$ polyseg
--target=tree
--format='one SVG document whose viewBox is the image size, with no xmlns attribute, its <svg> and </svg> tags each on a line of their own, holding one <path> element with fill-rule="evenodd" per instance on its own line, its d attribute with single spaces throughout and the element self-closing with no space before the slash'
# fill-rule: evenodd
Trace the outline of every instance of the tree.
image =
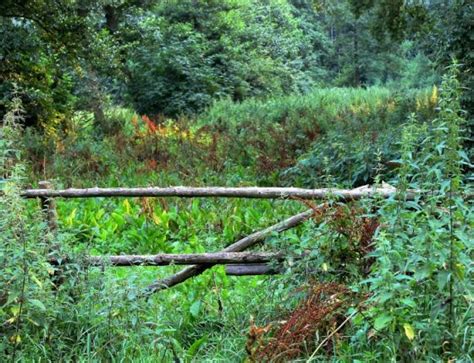
<svg viewBox="0 0 474 363">
<path fill-rule="evenodd" d="M 184 0 L 161 3 L 145 16 L 140 19 L 139 28 L 143 36 L 139 45 L 130 55 L 128 71 L 131 76 L 128 83 L 130 98 L 139 112 L 153 114 L 161 113 L 172 116 L 199 112 L 218 98 L 227 97 L 238 101 L 248 97 L 301 91 L 314 81 L 307 66 L 317 75 L 317 57 L 307 51 L 314 48 L 315 39 L 307 38 L 292 6 L 286 1 L 218 1 L 214 0 L 200 1 Z M 325 45 L 323 39 L 321 48 Z"/>
<path fill-rule="evenodd" d="M 474 84 L 474 54 L 472 50 L 472 43 L 474 31 L 474 20 L 472 16 L 474 12 L 474 2 L 467 0 L 436 0 L 427 2 L 421 1 L 406 2 L 401 0 L 394 1 L 388 0 L 362 2 L 354 0 L 350 0 L 354 10 L 357 15 L 369 12 L 377 13 L 377 20 L 372 23 L 372 30 L 374 34 L 388 33 L 391 38 L 395 40 L 406 38 L 416 39 L 420 49 L 436 63 L 441 74 L 455 60 L 462 66 L 461 84 L 464 91 L 461 100 L 462 106 L 468 113 L 467 117 L 469 132 L 466 143 L 466 150 L 473 150 L 474 119 L 472 113 L 474 106 L 474 98 L 473 94 Z"/>
<path fill-rule="evenodd" d="M 60 2 L 49 0 L 32 1 L 24 0 L 6 0 L 0 3 L 0 31 L 3 40 L 0 46 L 0 77 L 2 84 L 0 91 L 0 114 L 5 112 L 6 105 L 14 87 L 20 92 L 28 116 L 26 120 L 26 124 L 57 124 L 75 109 L 78 98 L 85 104 L 96 108 L 96 115 L 100 114 L 96 100 L 102 97 L 97 91 L 103 78 L 118 72 L 120 68 L 118 40 L 112 36 L 114 29 L 114 19 L 118 17 L 119 9 L 122 13 L 125 8 L 140 5 L 141 1 L 125 1 L 118 7 L 112 7 L 108 0 L 98 1 L 93 0 Z M 81 87 L 89 88 L 88 92 L 78 93 Z"/>
</svg>

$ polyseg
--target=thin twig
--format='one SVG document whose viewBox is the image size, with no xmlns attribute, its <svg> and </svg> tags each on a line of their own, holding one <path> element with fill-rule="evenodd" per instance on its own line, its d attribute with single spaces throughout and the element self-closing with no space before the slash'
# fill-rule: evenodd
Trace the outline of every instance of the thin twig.
<svg viewBox="0 0 474 363">
<path fill-rule="evenodd" d="M 334 335 L 358 312 L 357 308 L 356 310 L 347 317 L 334 331 L 330 334 L 320 343 L 312 354 L 306 362 L 306 363 L 311 362 L 316 354 L 323 345 Z"/>
</svg>

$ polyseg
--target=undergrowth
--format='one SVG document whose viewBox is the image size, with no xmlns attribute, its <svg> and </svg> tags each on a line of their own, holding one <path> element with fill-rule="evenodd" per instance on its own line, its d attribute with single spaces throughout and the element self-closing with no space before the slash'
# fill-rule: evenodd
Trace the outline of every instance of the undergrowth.
<svg viewBox="0 0 474 363">
<path fill-rule="evenodd" d="M 473 209 L 466 196 L 471 190 L 462 171 L 469 162 L 462 147 L 465 127 L 459 103 L 460 92 L 454 68 L 439 87 L 401 96 L 380 88 L 318 90 L 309 95 L 262 101 L 249 100 L 238 104 L 222 101 L 195 120 L 140 117 L 126 110 L 109 110 L 108 119 L 112 126 L 100 141 L 87 114 L 78 114 L 62 129 L 54 130 L 47 136 L 17 127 L 22 107 L 16 100 L 0 128 L 1 195 L 0 200 L 0 330 L 1 336 L 0 361 L 245 361 L 350 361 L 354 362 L 472 360 L 472 233 Z M 57 201 L 59 231 L 49 231 L 37 201 L 20 199 L 19 191 L 41 179 L 50 179 L 56 187 L 164 185 L 246 185 L 351 186 L 368 183 L 396 188 L 394 197 L 387 200 L 374 199 L 344 204 L 330 198 L 321 205 L 295 200 L 260 201 L 250 200 L 185 200 L 157 198 L 97 199 Z M 280 276 L 228 277 L 222 266 L 146 300 L 141 298 L 142 287 L 174 271 L 178 267 L 88 268 L 81 257 L 91 254 L 150 253 L 168 252 L 179 253 L 212 251 L 309 207 L 316 211 L 315 217 L 303 226 L 268 238 L 258 249 L 279 250 L 290 255 Z M 52 268 L 47 259 L 52 256 L 74 261 Z M 411 199 L 411 189 L 421 190 L 421 195 Z"/>
<path fill-rule="evenodd" d="M 334 182 L 357 186 L 372 181 L 378 152 L 385 164 L 400 154 L 396 142 L 403 121 L 414 111 L 421 122 L 432 119 L 437 98 L 436 89 L 414 90 L 401 94 L 382 88 L 373 87 L 366 89 L 336 88 L 315 90 L 307 95 L 278 97 L 262 101 L 250 99 L 238 104 L 221 100 L 196 119 L 181 118 L 174 120 L 159 116 L 138 116 L 126 110 L 112 109 L 108 112 L 109 133 L 98 141 L 93 129 L 92 117 L 80 112 L 62 128 L 45 137 L 30 130 L 25 136 L 28 155 L 35 174 L 47 179 L 56 179 L 66 186 L 79 186 L 85 182 L 117 185 L 124 182 L 138 184 L 143 180 L 147 183 L 185 182 L 189 184 L 199 183 L 208 185 L 225 181 L 225 185 L 274 185 L 313 186 L 320 185 L 328 171 L 334 178 Z M 386 175 L 394 175 L 393 170 L 387 165 Z"/>
<path fill-rule="evenodd" d="M 462 172 L 469 161 L 463 148 L 465 124 L 459 102 L 460 92 L 456 69 L 454 65 L 449 74 L 444 77 L 440 92 L 437 117 L 430 123 L 419 123 L 413 114 L 404 126 L 400 143 L 399 174 L 390 182 L 397 192 L 387 200 L 368 200 L 359 205 L 356 220 L 349 214 L 340 214 L 336 205 L 331 206 L 336 212 L 325 213 L 315 220 L 316 224 L 311 237 L 304 238 L 287 252 L 310 250 L 306 258 L 295 266 L 289 266 L 288 284 L 295 286 L 302 281 L 309 281 L 298 308 L 291 307 L 282 327 L 270 329 L 267 338 L 260 337 L 257 360 L 282 361 L 297 356 L 309 361 L 355 361 L 359 362 L 402 361 L 472 361 L 473 348 L 472 285 L 473 222 L 472 189 Z M 312 318 L 332 305 L 346 301 L 336 293 L 329 293 L 325 300 L 314 303 L 313 292 L 324 281 L 347 286 L 351 291 L 344 295 L 352 297 L 341 319 L 338 312 L 326 315 L 323 320 Z M 368 245 L 362 225 L 357 223 L 357 218 L 370 222 Z M 375 177 L 375 182 L 382 186 L 382 174 Z M 324 324 L 332 321 L 333 325 L 329 332 Z M 420 191 L 414 197 L 412 190 Z"/>
</svg>

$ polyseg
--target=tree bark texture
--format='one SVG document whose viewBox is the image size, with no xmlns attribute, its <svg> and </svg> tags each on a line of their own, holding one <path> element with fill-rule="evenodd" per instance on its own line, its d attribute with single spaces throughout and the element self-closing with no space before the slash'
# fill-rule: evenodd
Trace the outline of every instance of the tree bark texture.
<svg viewBox="0 0 474 363">
<path fill-rule="evenodd" d="M 263 263 L 283 259 L 284 255 L 279 253 L 259 252 L 218 252 L 216 253 L 188 254 L 168 254 L 146 255 L 128 255 L 106 256 L 89 256 L 84 259 L 85 263 L 90 265 L 97 266 L 109 265 L 114 266 L 156 266 L 179 265 L 184 265 L 223 264 L 234 264 Z M 58 265 L 63 262 L 55 258 L 51 258 L 49 262 L 54 265 Z M 64 262 L 68 262 L 66 259 Z"/>
<path fill-rule="evenodd" d="M 225 270 L 227 275 L 232 276 L 245 276 L 266 275 L 274 275 L 279 273 L 278 268 L 264 263 L 251 263 L 249 264 L 227 264 Z"/>
</svg>

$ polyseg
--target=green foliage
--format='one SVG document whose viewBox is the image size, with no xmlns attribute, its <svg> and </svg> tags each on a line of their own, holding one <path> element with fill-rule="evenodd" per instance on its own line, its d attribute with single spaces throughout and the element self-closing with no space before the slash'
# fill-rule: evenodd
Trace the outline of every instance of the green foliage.
<svg viewBox="0 0 474 363">
<path fill-rule="evenodd" d="M 374 88 L 367 90 L 331 90 L 331 97 L 336 96 L 339 92 L 339 99 L 333 100 L 334 104 L 326 98 L 324 108 L 316 112 L 318 120 L 326 118 L 326 127 L 322 129 L 320 137 L 313 141 L 309 150 L 299 158 L 297 163 L 286 171 L 283 176 L 287 183 L 293 185 L 303 185 L 309 187 L 316 187 L 326 184 L 344 184 L 348 186 L 358 186 L 372 183 L 376 174 L 383 172 L 386 181 L 394 174 L 391 161 L 397 158 L 398 152 L 397 136 L 400 132 L 401 124 L 400 120 L 405 119 L 410 112 L 416 112 L 422 119 L 426 120 L 433 114 L 434 104 L 427 91 L 411 92 L 402 96 L 382 89 Z M 336 108 L 336 113 L 330 113 L 331 108 Z M 340 121 L 331 123 L 331 119 Z M 344 100 L 347 104 L 344 108 Z"/>
<path fill-rule="evenodd" d="M 0 270 L 0 360 L 14 362 L 36 360 L 54 361 L 67 360 L 100 360 L 160 352 L 164 360 L 172 355 L 164 343 L 153 343 L 160 334 L 145 325 L 145 306 L 138 303 L 139 290 L 132 275 L 129 279 L 119 280 L 115 275 L 82 265 L 80 256 L 75 255 L 72 247 L 75 242 L 71 235 L 61 232 L 55 234 L 47 229 L 37 203 L 31 204 L 19 196 L 25 184 L 25 168 L 20 159 L 21 131 L 20 127 L 22 110 L 19 98 L 15 98 L 0 130 L 0 172 L 2 176 L 0 187 Z M 75 262 L 54 268 L 47 259 L 53 256 L 60 259 L 66 255 L 74 258 Z M 147 340 L 154 347 L 141 354 L 140 345 Z M 124 344 L 111 344 L 122 340 Z"/>
<path fill-rule="evenodd" d="M 262 185 L 288 184 L 307 186 L 320 186 L 327 172 L 334 177 L 334 182 L 358 185 L 370 182 L 374 176 L 379 163 L 385 164 L 398 157 L 396 136 L 400 131 L 401 121 L 414 111 L 422 121 L 433 116 L 436 95 L 428 90 L 410 90 L 400 94 L 385 88 L 375 87 L 367 89 L 336 88 L 315 90 L 303 96 L 294 95 L 262 99 L 250 99 L 240 103 L 219 101 L 196 119 L 141 118 L 128 110 L 112 109 L 106 111 L 106 123 L 112 132 L 100 142 L 95 141 L 93 114 L 79 113 L 68 121 L 68 132 L 48 139 L 30 130 L 26 133 L 28 154 L 35 170 L 50 179 L 62 174 L 61 182 L 66 186 L 78 185 L 84 176 L 92 183 L 99 183 L 103 174 L 123 175 L 127 183 L 132 175 L 141 175 L 146 184 L 149 171 L 156 171 L 152 181 L 161 184 L 169 180 L 170 173 L 180 175 L 176 180 L 194 182 L 193 176 L 199 173 L 206 175 L 207 183 L 216 183 L 222 172 L 230 174 L 225 184 L 253 183 L 255 179 Z M 384 166 L 387 175 L 392 175 L 394 170 Z"/>
<path fill-rule="evenodd" d="M 317 282 L 334 282 L 352 287 L 358 304 L 368 292 L 371 300 L 359 315 L 354 304 L 352 323 L 344 328 L 344 336 L 332 351 L 318 350 L 316 360 L 365 360 L 414 359 L 469 356 L 469 291 L 472 272 L 469 267 L 472 209 L 460 197 L 466 190 L 460 169 L 467 161 L 459 142 L 463 128 L 454 76 L 443 83 L 437 119 L 431 123 L 434 103 L 438 104 L 437 87 L 400 96 L 385 88 L 355 89 L 321 89 L 305 95 L 246 101 L 239 104 L 221 100 L 197 120 L 141 119 L 131 111 L 120 109 L 106 110 L 107 121 L 121 131 L 108 133 L 102 141 L 94 137 L 93 113 L 78 113 L 68 122 L 67 133 L 45 140 L 29 129 L 23 136 L 5 120 L 2 137 L 3 172 L 12 172 L 12 152 L 24 141 L 30 162 L 46 161 L 28 168 L 34 181 L 55 176 L 56 186 L 130 185 L 250 185 L 289 181 L 276 175 L 261 176 L 264 165 L 258 162 L 259 155 L 271 155 L 270 168 L 285 170 L 279 163 L 281 145 L 301 145 L 291 157 L 303 152 L 312 139 L 298 136 L 304 130 L 318 130 L 313 146 L 324 153 L 311 178 L 291 174 L 299 184 L 353 185 L 359 167 L 366 162 L 341 164 L 332 170 L 329 162 L 358 157 L 375 162 L 366 171 L 377 184 L 386 178 L 382 162 L 393 157 L 401 164 L 390 183 L 398 187 L 400 199 L 367 201 L 342 206 L 331 200 L 316 220 L 298 228 L 269 238 L 261 248 L 294 254 L 307 253 L 305 260 L 287 260 L 283 276 L 230 278 L 219 268 L 144 301 L 138 297 L 143 286 L 178 269 L 173 266 L 162 268 L 86 268 L 81 262 L 81 255 L 118 253 L 200 252 L 217 250 L 239 238 L 299 211 L 304 207 L 294 201 L 134 199 L 96 199 L 57 201 L 60 229 L 57 235 L 48 234 L 35 205 L 17 197 L 23 183 L 11 174 L 6 178 L 0 218 L 2 233 L 1 256 L 8 256 L 0 290 L 8 286 L 14 297 L 8 305 L 0 308 L 3 322 L 21 323 L 2 325 L 2 358 L 11 359 L 13 349 L 19 358 L 87 360 L 117 358 L 146 360 L 149 355 L 167 361 L 174 359 L 242 361 L 245 357 L 244 346 L 250 313 L 259 325 L 284 319 L 305 296 L 304 287 Z M 75 261 L 59 268 L 66 279 L 55 291 L 47 259 L 51 242 L 61 244 L 60 256 L 66 255 Z M 376 142 L 368 152 L 366 136 L 381 130 L 389 147 L 386 152 Z M 404 201 L 405 190 L 415 188 L 431 191 L 428 198 Z M 25 265 L 40 283 L 29 275 L 22 290 Z M 286 137 L 270 139 L 264 137 L 279 130 Z M 411 113 L 415 115 L 405 127 L 400 122 Z M 27 249 L 23 253 L 21 236 L 25 236 Z M 450 312 L 450 286 L 454 300 Z M 404 135 L 397 146 L 397 133 Z M 25 301 L 19 315 L 18 304 Z M 341 150 L 336 159 L 334 150 Z"/>
<path fill-rule="evenodd" d="M 309 77 L 304 73 L 302 53 L 315 40 L 305 39 L 290 5 L 285 1 L 272 2 L 248 1 L 210 1 L 204 2 L 182 1 L 170 1 L 159 5 L 139 26 L 142 33 L 149 35 L 141 40 L 139 48 L 133 50 L 130 68 L 129 94 L 138 112 L 152 115 L 160 113 L 172 116 L 195 113 L 210 105 L 213 100 L 226 97 L 239 100 L 254 96 L 286 93 L 299 90 L 299 85 L 308 84 Z"/>
<path fill-rule="evenodd" d="M 331 282 L 353 290 L 341 299 L 352 302 L 345 318 L 340 310 L 330 326 L 316 332 L 313 341 L 305 341 L 301 357 L 313 361 L 471 361 L 473 353 L 472 285 L 473 209 L 464 195 L 472 193 L 469 131 L 472 91 L 472 57 L 470 50 L 472 2 L 462 0 L 429 2 L 325 0 L 88 1 L 6 1 L 0 2 L 0 188 L 0 361 L 244 361 L 249 318 L 261 327 L 273 322 L 273 330 L 262 340 L 264 344 L 317 284 Z M 21 199 L 19 192 L 45 178 L 59 187 L 174 185 L 272 185 L 349 187 L 368 184 L 396 186 L 396 198 L 341 204 L 330 198 L 321 206 L 295 201 L 224 200 L 152 198 L 57 200 L 59 231 L 49 231 L 37 201 Z M 146 300 L 141 298 L 142 287 L 175 271 L 177 267 L 96 268 L 83 264 L 83 255 L 216 251 L 239 238 L 309 207 L 317 209 L 314 220 L 284 233 L 268 237 L 259 249 L 285 252 L 288 256 L 282 275 L 267 277 L 228 277 L 222 266 Z M 444 79 L 438 93 L 439 73 L 455 57 L 460 61 Z M 68 261 L 58 267 L 49 264 L 51 256 Z M 408 201 L 411 188 L 420 190 L 424 195 Z M 41 125 L 38 129 L 18 125 Z"/>
<path fill-rule="evenodd" d="M 17 5 L 6 6 L 1 21 L 1 28 L 5 41 L 1 49 L 3 59 L 1 73 L 4 80 L 2 96 L 6 100 L 11 92 L 11 84 L 14 80 L 22 90 L 29 124 L 42 123 L 56 128 L 70 117 L 72 109 L 90 109 L 94 112 L 98 129 L 104 128 L 102 112 L 109 95 L 116 100 L 128 99 L 139 113 L 169 115 L 192 114 L 202 110 L 215 100 L 227 97 L 238 101 L 251 97 L 310 91 L 315 84 L 344 85 L 368 85 L 403 79 L 407 55 L 402 52 L 399 44 L 387 38 L 375 39 L 369 31 L 373 16 L 354 17 L 347 3 L 343 2 L 316 9 L 307 1 L 281 2 L 244 1 L 214 2 L 173 1 L 157 4 L 126 2 L 117 6 L 102 2 L 96 4 L 71 2 L 64 8 L 58 8 L 45 1 L 27 9 Z M 426 69 L 427 61 L 416 66 Z"/>
<path fill-rule="evenodd" d="M 316 86 L 364 86 L 388 84 L 397 89 L 430 86 L 436 77 L 433 65 L 439 64 L 438 49 L 444 49 L 443 64 L 454 54 L 466 65 L 466 80 L 469 76 L 469 62 L 462 39 L 467 38 L 469 6 L 460 1 L 447 9 L 453 16 L 441 17 L 444 7 L 438 3 L 428 6 L 412 4 L 402 7 L 399 2 L 353 4 L 349 1 L 317 2 L 306 0 L 282 0 L 270 2 L 256 0 L 252 1 L 132 1 L 110 2 L 72 1 L 60 6 L 50 1 L 39 1 L 27 7 L 11 0 L 1 5 L 0 30 L 5 40 L 0 48 L 0 56 L 5 60 L 0 67 L 0 75 L 2 79 L 0 112 L 4 113 L 6 100 L 10 99 L 13 81 L 19 86 L 27 113 L 26 123 L 47 126 L 50 132 L 60 130 L 71 116 L 73 110 L 91 110 L 94 114 L 97 135 L 109 132 L 103 112 L 112 101 L 131 106 L 141 114 L 174 116 L 197 114 L 217 100 L 225 98 L 240 101 L 250 98 L 309 92 Z M 432 29 L 436 18 L 445 19 L 460 19 L 459 26 L 446 20 L 438 28 L 443 30 L 436 39 L 436 48 L 426 29 Z M 450 45 L 446 37 L 451 37 L 456 40 Z M 390 25 L 382 29 L 381 23 Z"/>
<path fill-rule="evenodd" d="M 384 1 L 349 1 L 357 16 L 367 16 L 371 14 L 375 14 L 371 22 L 372 33 L 378 37 L 388 35 L 394 42 L 404 38 L 416 40 L 417 48 L 433 61 L 442 71 L 456 59 L 460 64 L 462 71 L 460 75 L 460 82 L 465 89 L 472 90 L 474 86 L 473 65 L 474 56 L 471 51 L 473 21 L 471 15 L 474 9 L 474 4 L 470 1 L 463 0 L 422 2 Z M 473 91 L 466 91 L 462 95 L 463 108 L 470 114 L 473 107 Z M 472 115 L 468 116 L 471 138 L 472 138 Z M 472 139 L 468 144 L 472 146 Z"/>
<path fill-rule="evenodd" d="M 472 341 L 472 276 L 471 259 L 473 247 L 472 222 L 472 207 L 463 199 L 470 188 L 463 182 L 462 165 L 467 161 L 465 153 L 461 148 L 464 121 L 461 115 L 459 84 L 455 67 L 453 72 L 444 77 L 441 90 L 438 115 L 431 125 L 418 126 L 413 120 L 405 127 L 402 138 L 402 149 L 400 177 L 397 198 L 381 204 L 379 215 L 385 227 L 379 231 L 376 241 L 376 249 L 370 256 L 376 259 L 371 275 L 361 286 L 368 285 L 372 294 L 369 302 L 373 305 L 366 314 L 372 318 L 372 324 L 361 317 L 358 323 L 361 329 L 352 340 L 352 350 L 368 360 L 365 350 L 373 351 L 377 360 L 412 360 L 445 358 L 463 361 L 469 359 L 473 352 Z M 417 189 L 425 192 L 424 198 L 417 198 L 411 202 L 406 200 L 408 189 Z M 377 338 L 367 340 L 370 329 Z"/>
<path fill-rule="evenodd" d="M 97 102 L 104 98 L 102 84 L 110 83 L 112 73 L 116 79 L 124 78 L 120 71 L 121 57 L 118 37 L 113 37 L 110 22 L 104 20 L 113 12 L 122 15 L 125 9 L 134 10 L 137 4 L 133 1 L 123 1 L 116 10 L 109 1 L 68 1 L 60 4 L 53 0 L 31 1 L 17 1 L 5 0 L 0 5 L 0 32 L 2 39 L 0 46 L 0 81 L 0 117 L 5 114 L 8 101 L 12 96 L 16 84 L 27 114 L 23 122 L 28 125 L 41 126 L 48 131 L 60 129 L 76 109 L 98 107 Z"/>
<path fill-rule="evenodd" d="M 273 280 L 275 290 L 282 283 L 287 286 L 305 286 L 302 282 L 317 283 L 328 281 L 348 284 L 355 293 L 353 304 L 347 313 L 351 318 L 351 326 L 340 326 L 349 337 L 346 342 L 336 338 L 330 350 L 323 353 L 309 350 L 310 361 L 400 361 L 449 360 L 470 361 L 473 352 L 472 337 L 472 297 L 473 207 L 466 198 L 473 191 L 462 171 L 468 160 L 462 146 L 466 129 L 460 105 L 460 87 L 458 79 L 458 68 L 454 67 L 443 79 L 438 104 L 439 108 L 435 119 L 429 122 L 419 123 L 414 113 L 401 129 L 399 166 L 398 175 L 391 180 L 397 191 L 395 196 L 387 200 L 369 200 L 342 205 L 329 201 L 326 206 L 320 207 L 313 226 L 295 240 L 291 236 L 269 242 L 277 249 L 284 250 L 287 254 L 307 252 L 306 257 L 300 261 L 288 260 L 287 273 L 279 280 Z M 294 301 L 302 298 L 297 292 L 281 304 L 291 313 L 294 309 Z M 407 198 L 411 189 L 422 192 L 413 201 Z M 307 342 L 307 346 L 317 346 L 325 337 L 316 335 L 315 342 Z M 374 180 L 380 187 L 381 178 L 380 174 Z M 276 311 L 272 321 L 282 318 Z"/>
<path fill-rule="evenodd" d="M 45 123 L 53 124 L 62 121 L 63 115 L 70 113 L 74 104 L 74 97 L 72 93 L 72 84 L 70 76 L 57 69 L 57 59 L 44 44 L 32 26 L 23 20 L 14 21 L 0 17 L 0 29 L 2 40 L 0 47 L 0 54 L 3 60 L 0 66 L 0 77 L 1 81 L 0 92 L 0 115 L 4 115 L 11 97 L 15 93 L 21 92 L 26 113 L 26 124 Z"/>
</svg>

